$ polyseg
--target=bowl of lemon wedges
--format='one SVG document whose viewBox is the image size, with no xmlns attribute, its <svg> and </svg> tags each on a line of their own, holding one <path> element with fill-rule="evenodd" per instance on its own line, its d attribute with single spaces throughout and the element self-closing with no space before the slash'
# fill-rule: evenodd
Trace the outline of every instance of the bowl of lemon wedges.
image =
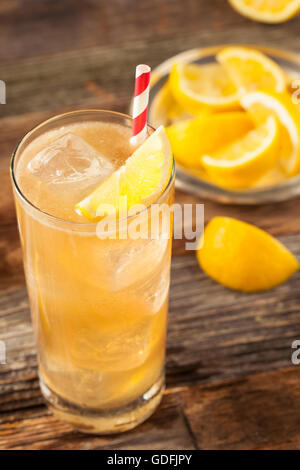
<svg viewBox="0 0 300 470">
<path fill-rule="evenodd" d="M 179 54 L 164 62 L 153 71 L 151 81 L 149 123 L 155 127 L 163 124 L 166 128 L 177 165 L 176 186 L 197 195 L 226 203 L 255 204 L 286 200 L 300 194 L 300 58 L 295 54 L 262 47 L 230 45 L 195 49 Z"/>
</svg>

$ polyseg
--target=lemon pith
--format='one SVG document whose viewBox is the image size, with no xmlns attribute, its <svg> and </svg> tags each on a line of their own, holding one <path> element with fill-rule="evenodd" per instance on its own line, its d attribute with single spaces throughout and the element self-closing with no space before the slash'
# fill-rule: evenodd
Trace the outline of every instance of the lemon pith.
<svg viewBox="0 0 300 470">
<path fill-rule="evenodd" d="M 170 145 L 164 129 L 161 125 L 127 160 L 123 166 L 113 173 L 97 188 L 88 196 L 76 205 L 76 210 L 91 220 L 101 217 L 120 213 L 129 210 L 132 206 L 140 204 L 150 204 L 155 197 L 163 191 L 171 177 L 172 167 L 172 155 Z"/>
<path fill-rule="evenodd" d="M 229 288 L 246 292 L 252 292 L 270 289 L 284 282 L 299 269 L 298 261 L 286 247 L 266 232 L 252 225 L 233 218 L 225 217 L 215 217 L 206 226 L 204 232 L 204 240 L 199 240 L 199 247 L 197 257 L 199 264 L 205 273 L 216 281 Z"/>
</svg>

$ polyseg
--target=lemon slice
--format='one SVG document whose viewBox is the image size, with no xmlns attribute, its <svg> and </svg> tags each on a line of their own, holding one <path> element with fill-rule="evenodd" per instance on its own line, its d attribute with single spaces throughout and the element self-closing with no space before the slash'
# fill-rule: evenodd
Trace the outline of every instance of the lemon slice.
<svg viewBox="0 0 300 470">
<path fill-rule="evenodd" d="M 255 127 L 250 115 L 242 111 L 234 111 L 228 112 L 204 115 L 192 120 L 187 120 L 171 125 L 166 129 L 175 158 L 184 165 L 190 167 L 197 168 L 202 166 L 201 159 L 202 155 L 216 151 L 221 147 L 241 137 Z"/>
<path fill-rule="evenodd" d="M 249 187 L 277 164 L 279 157 L 279 126 L 275 118 L 269 117 L 267 121 L 248 133 L 246 136 L 223 148 L 210 156 L 204 155 L 201 160 L 204 167 L 211 179 L 220 185 L 234 189 Z"/>
<path fill-rule="evenodd" d="M 278 64 L 261 52 L 256 50 L 243 47 L 227 47 L 217 54 L 216 58 L 226 69 L 229 75 L 241 93 L 248 91 L 253 91 L 257 89 L 269 89 L 278 92 L 282 92 L 286 90 L 286 83 L 287 79 L 284 72 Z"/>
<path fill-rule="evenodd" d="M 241 102 L 244 108 L 250 112 L 256 122 L 262 122 L 269 116 L 274 114 L 281 124 L 280 149 L 280 162 L 281 166 L 287 174 L 291 176 L 296 174 L 300 169 L 300 114 L 296 106 L 288 93 L 280 93 L 270 92 L 258 91 L 249 93 L 242 97 Z"/>
<path fill-rule="evenodd" d="M 197 252 L 198 262 L 205 273 L 213 279 L 227 287 L 246 292 L 252 292 L 270 289 L 282 283 L 298 270 L 298 262 L 288 249 L 266 232 L 250 224 L 228 217 L 215 217 L 209 222 L 204 231 L 204 239 L 199 240 L 199 248 Z"/>
<path fill-rule="evenodd" d="M 238 92 L 228 75 L 225 69 L 219 64 L 209 64 L 200 66 L 195 64 L 186 64 L 180 63 L 173 66 L 169 77 L 171 90 L 177 102 L 187 111 L 194 115 L 196 115 L 204 109 L 217 110 L 229 110 L 240 109 Z"/>
<path fill-rule="evenodd" d="M 293 17 L 300 9 L 300 0 L 229 0 L 230 4 L 240 13 L 245 16 L 258 21 L 268 23 L 280 23 L 285 21 Z"/>
<path fill-rule="evenodd" d="M 76 205 L 76 210 L 88 218 L 93 220 L 100 217 L 114 215 L 127 210 L 131 207 L 138 204 L 149 204 L 165 189 L 171 176 L 172 168 L 172 154 L 170 145 L 163 126 L 161 126 L 129 157 L 124 165 L 112 174 L 91 194 Z"/>
</svg>

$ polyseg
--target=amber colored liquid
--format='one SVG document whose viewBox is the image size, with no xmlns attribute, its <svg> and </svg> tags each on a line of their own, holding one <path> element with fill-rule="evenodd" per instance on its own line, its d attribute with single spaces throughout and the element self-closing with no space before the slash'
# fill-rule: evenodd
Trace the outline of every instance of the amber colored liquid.
<svg viewBox="0 0 300 470">
<path fill-rule="evenodd" d="M 129 404 L 145 393 L 158 379 L 162 372 L 164 361 L 168 295 L 171 240 L 102 240 L 97 237 L 92 224 L 74 226 L 71 222 L 83 224 L 89 222 L 74 211 L 75 204 L 92 191 L 103 178 L 99 166 L 83 159 L 78 168 L 72 168 L 72 154 L 64 163 L 57 154 L 54 159 L 43 166 L 35 161 L 30 168 L 29 164 L 43 149 L 67 134 L 78 136 L 109 161 L 109 173 L 123 164 L 132 152 L 129 142 L 130 130 L 124 127 L 96 122 L 87 122 L 57 129 L 41 135 L 24 150 L 17 165 L 16 177 L 19 187 L 27 199 L 41 210 L 62 220 L 54 220 L 29 208 L 17 197 L 16 202 L 32 316 L 37 338 L 40 370 L 43 380 L 51 391 L 71 403 L 87 409 L 111 410 Z M 170 192 L 164 202 L 170 203 L 173 196 Z M 84 178 L 80 178 L 80 171 L 84 173 Z"/>
</svg>

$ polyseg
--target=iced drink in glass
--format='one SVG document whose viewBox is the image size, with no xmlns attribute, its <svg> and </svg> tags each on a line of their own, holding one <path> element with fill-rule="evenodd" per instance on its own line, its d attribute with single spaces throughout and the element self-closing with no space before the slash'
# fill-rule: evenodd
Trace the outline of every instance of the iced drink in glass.
<svg viewBox="0 0 300 470">
<path fill-rule="evenodd" d="M 160 224 L 155 238 L 133 238 L 120 235 L 121 227 L 117 227 L 116 237 L 109 238 L 101 235 L 98 221 L 91 221 L 75 210 L 76 204 L 88 195 L 128 160 L 134 150 L 130 144 L 131 117 L 107 111 L 89 110 L 64 114 L 46 121 L 27 134 L 17 147 L 12 160 L 12 176 L 20 236 L 23 250 L 25 271 L 33 324 L 38 348 L 39 375 L 42 393 L 56 415 L 82 431 L 96 433 L 110 433 L 128 430 L 147 418 L 160 402 L 164 386 L 164 365 L 171 251 L 171 222 L 165 234 L 165 224 Z M 145 220 L 150 217 L 150 209 L 155 205 L 172 206 L 174 186 L 174 167 L 167 184 L 144 211 Z"/>
</svg>

